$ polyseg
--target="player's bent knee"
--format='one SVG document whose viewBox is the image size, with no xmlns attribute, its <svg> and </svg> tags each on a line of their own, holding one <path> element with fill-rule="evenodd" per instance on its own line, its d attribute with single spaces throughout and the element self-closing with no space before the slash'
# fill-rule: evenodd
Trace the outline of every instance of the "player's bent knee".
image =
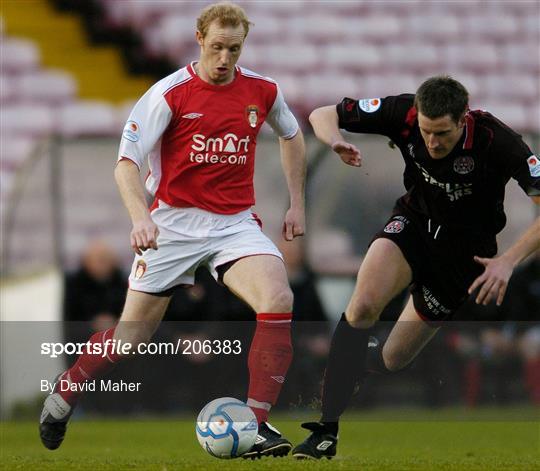
<svg viewBox="0 0 540 471">
<path fill-rule="evenodd" d="M 345 313 L 346 320 L 354 327 L 361 328 L 369 328 L 377 321 L 380 314 L 380 308 L 373 303 L 367 300 L 363 300 L 355 302 L 351 302 L 348 307 Z"/>
<path fill-rule="evenodd" d="M 294 298 L 291 289 L 288 287 L 284 287 L 279 289 L 270 291 L 264 301 L 262 301 L 256 309 L 259 312 L 287 313 L 292 311 L 293 302 Z"/>
</svg>

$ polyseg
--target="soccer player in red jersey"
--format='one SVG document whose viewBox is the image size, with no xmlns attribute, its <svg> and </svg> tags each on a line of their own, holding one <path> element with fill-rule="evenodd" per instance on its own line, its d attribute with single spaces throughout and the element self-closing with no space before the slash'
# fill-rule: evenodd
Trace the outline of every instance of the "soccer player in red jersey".
<svg viewBox="0 0 540 471">
<path fill-rule="evenodd" d="M 535 221 L 508 250 L 497 256 L 496 234 L 505 226 L 504 199 L 506 183 L 513 177 L 536 204 L 540 206 L 540 162 L 517 133 L 487 112 L 468 110 L 469 95 L 464 86 L 449 76 L 429 78 L 412 94 L 357 100 L 346 98 L 338 105 L 319 108 L 311 114 L 310 120 L 318 138 L 332 148 L 346 164 L 359 167 L 362 161 L 359 150 L 343 138 L 340 129 L 358 133 L 380 134 L 388 137 L 400 151 L 405 162 L 404 181 L 406 192 L 396 203 L 391 217 L 373 239 L 359 270 L 355 289 L 346 310 L 333 335 L 323 386 L 321 421 L 302 424 L 313 433 L 291 452 L 298 459 L 331 457 L 336 454 L 338 422 L 352 395 L 355 385 L 367 371 L 385 374 L 403 369 L 414 359 L 440 328 L 440 321 L 448 320 L 476 289 L 476 303 L 485 305 L 494 300 L 501 305 L 514 267 L 540 247 L 540 217 Z M 409 286 L 411 297 L 383 346 L 369 334 L 387 303 Z"/>
<path fill-rule="evenodd" d="M 292 358 L 290 327 L 293 298 L 280 252 L 262 232 L 257 218 L 249 209 L 254 203 L 253 179 L 257 136 L 265 120 L 279 136 L 282 163 L 290 194 L 290 207 L 285 216 L 283 235 L 287 241 L 304 234 L 304 206 L 305 148 L 302 133 L 276 82 L 237 65 L 250 25 L 244 11 L 234 4 L 220 3 L 205 8 L 197 21 L 196 39 L 200 47 L 200 59 L 156 83 L 136 104 L 124 128 L 115 173 L 117 184 L 132 221 L 131 245 L 136 254 L 129 280 L 130 285 L 120 322 L 116 328 L 93 335 L 89 342 L 105 346 L 113 339 L 137 345 L 148 341 L 161 321 L 173 290 L 179 286 L 193 284 L 195 270 L 202 265 L 256 311 L 257 326 L 247 361 L 250 377 L 247 403 L 253 410 L 259 422 L 259 438 L 245 457 L 276 456 L 287 455 L 292 445 L 267 423 L 268 413 L 278 397 Z M 65 436 L 66 424 L 81 393 L 61 390 L 58 382 L 54 392 L 46 398 L 40 424 L 41 439 L 48 449 L 58 448 Z M 108 351 L 106 356 L 82 354 L 71 368 L 58 377 L 71 385 L 81 385 L 104 375 L 123 357 L 119 352 Z M 146 188 L 155 198 L 153 205 L 147 208 L 139 170 L 148 155 L 150 172 L 146 180 Z"/>
</svg>

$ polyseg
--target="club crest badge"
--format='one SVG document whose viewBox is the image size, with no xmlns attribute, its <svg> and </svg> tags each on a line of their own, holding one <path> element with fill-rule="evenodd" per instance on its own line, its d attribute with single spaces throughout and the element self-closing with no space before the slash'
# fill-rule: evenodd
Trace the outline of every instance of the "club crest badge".
<svg viewBox="0 0 540 471">
<path fill-rule="evenodd" d="M 387 224 L 384 229 L 384 232 L 387 233 L 393 234 L 394 233 L 399 233 L 404 229 L 405 225 L 403 221 L 395 220 Z"/>
<path fill-rule="evenodd" d="M 142 259 L 137 261 L 134 278 L 137 279 L 141 279 L 143 276 L 146 270 L 147 266 L 144 260 L 143 261 Z"/>
<path fill-rule="evenodd" d="M 475 166 L 474 159 L 470 156 L 460 156 L 455 159 L 453 164 L 453 168 L 455 172 L 461 175 L 467 174 L 473 171 Z"/>
<path fill-rule="evenodd" d="M 259 110 L 257 106 L 255 105 L 248 105 L 246 108 L 246 117 L 251 127 L 254 128 L 257 126 L 258 122 L 258 114 Z"/>
</svg>

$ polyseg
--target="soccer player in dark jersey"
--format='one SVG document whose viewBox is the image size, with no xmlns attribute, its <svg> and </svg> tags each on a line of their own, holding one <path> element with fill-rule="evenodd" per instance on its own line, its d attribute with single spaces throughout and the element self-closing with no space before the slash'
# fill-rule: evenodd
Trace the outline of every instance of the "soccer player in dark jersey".
<svg viewBox="0 0 540 471">
<path fill-rule="evenodd" d="M 405 161 L 404 183 L 407 191 L 396 203 L 392 215 L 381 231 L 376 234 L 360 267 L 354 293 L 333 335 L 323 387 L 321 421 L 302 425 L 312 434 L 292 451 L 297 459 L 331 457 L 336 454 L 338 422 L 351 397 L 356 383 L 368 370 L 385 373 L 398 371 L 408 365 L 435 334 L 440 326 L 438 321 L 448 320 L 471 293 L 476 292 L 476 303 L 486 305 L 493 300 L 500 306 L 515 266 L 540 247 L 540 217 L 535 221 L 506 252 L 497 256 L 496 234 L 505 226 L 506 218 L 503 207 L 505 184 L 513 177 L 536 204 L 540 206 L 540 161 L 516 133 L 488 112 L 468 110 L 468 93 L 462 84 L 447 76 L 432 77 L 422 84 L 415 95 L 407 94 L 380 99 L 356 100 L 346 98 L 336 106 L 323 107 L 311 112 L 310 121 L 318 138 L 332 148 L 346 164 L 358 167 L 362 164 L 359 149 L 344 140 L 340 128 L 353 132 L 385 135 L 399 148 Z M 368 348 L 370 330 L 387 304 L 408 285 L 412 295 L 382 348 Z"/>
</svg>

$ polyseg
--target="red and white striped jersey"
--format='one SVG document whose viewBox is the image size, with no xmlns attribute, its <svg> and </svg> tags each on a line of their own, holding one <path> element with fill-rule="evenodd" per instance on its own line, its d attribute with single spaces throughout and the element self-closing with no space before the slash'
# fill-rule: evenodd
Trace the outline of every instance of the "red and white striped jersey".
<svg viewBox="0 0 540 471">
<path fill-rule="evenodd" d="M 286 139 L 294 137 L 298 130 L 298 123 L 287 106 L 276 82 L 241 67 L 237 67 L 235 77 L 231 83 L 221 86 L 209 84 L 201 79 L 190 64 L 158 82 L 147 91 L 134 107 L 123 130 L 118 159 L 130 159 L 140 167 L 148 155 L 150 172 L 146 181 L 147 190 L 158 199 L 174 207 L 195 207 L 221 214 L 232 214 L 247 209 L 255 203 L 253 181 L 256 139 L 263 122 L 267 121 L 279 136 Z"/>
</svg>

